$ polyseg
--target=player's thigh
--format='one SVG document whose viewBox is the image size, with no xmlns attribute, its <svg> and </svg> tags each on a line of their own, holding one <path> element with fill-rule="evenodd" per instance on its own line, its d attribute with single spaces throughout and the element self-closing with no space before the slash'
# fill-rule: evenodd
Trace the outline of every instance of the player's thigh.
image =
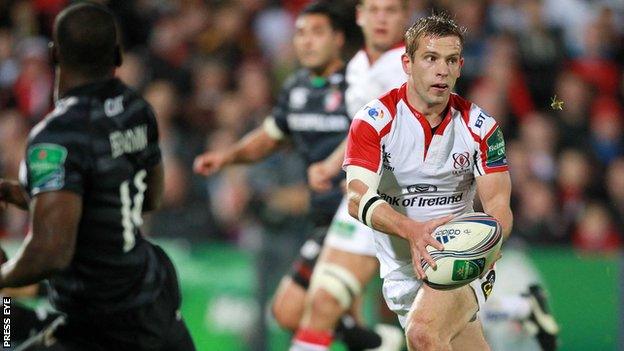
<svg viewBox="0 0 624 351">
<path fill-rule="evenodd" d="M 303 314 L 306 291 L 301 285 L 297 283 L 289 276 L 285 276 L 281 280 L 272 302 L 272 312 L 278 323 L 281 327 L 293 330 L 297 328 Z"/>
<path fill-rule="evenodd" d="M 423 283 L 417 294 L 407 319 L 408 337 L 411 329 L 415 327 L 419 329 L 425 329 L 429 333 L 433 333 L 442 341 L 449 342 L 463 331 L 463 330 L 475 316 L 478 310 L 478 304 L 472 288 L 465 286 L 456 289 L 446 290 L 436 290 Z"/>
<path fill-rule="evenodd" d="M 334 264 L 348 270 L 359 282 L 363 286 L 367 284 L 377 272 L 379 265 L 376 257 L 367 255 L 357 254 L 325 245 L 319 258 L 319 263 L 323 263 Z"/>
<path fill-rule="evenodd" d="M 451 346 L 453 351 L 489 351 L 490 349 L 485 338 L 482 325 L 479 319 L 477 319 L 469 323 L 460 333 L 451 340 Z"/>
</svg>

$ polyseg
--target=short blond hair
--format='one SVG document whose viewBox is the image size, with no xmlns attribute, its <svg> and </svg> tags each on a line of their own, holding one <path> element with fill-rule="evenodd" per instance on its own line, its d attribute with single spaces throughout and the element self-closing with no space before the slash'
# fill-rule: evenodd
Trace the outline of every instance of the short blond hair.
<svg viewBox="0 0 624 351">
<path fill-rule="evenodd" d="M 459 38 L 462 48 L 464 43 L 464 34 L 467 30 L 465 28 L 461 27 L 446 13 L 441 13 L 439 14 L 433 14 L 429 16 L 420 18 L 406 31 L 404 39 L 405 39 L 406 51 L 410 58 L 413 58 L 415 53 L 418 48 L 418 40 L 423 37 L 428 36 L 440 37 L 455 36 Z"/>
</svg>

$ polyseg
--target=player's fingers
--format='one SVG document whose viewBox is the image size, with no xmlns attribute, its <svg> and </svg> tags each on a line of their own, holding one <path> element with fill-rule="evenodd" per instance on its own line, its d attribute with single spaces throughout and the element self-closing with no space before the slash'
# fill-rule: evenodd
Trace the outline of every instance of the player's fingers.
<svg viewBox="0 0 624 351">
<path fill-rule="evenodd" d="M 422 279 L 426 276 L 422 267 L 421 256 L 418 250 L 416 249 L 412 249 L 412 261 L 414 269 L 415 272 L 418 279 Z"/>
<path fill-rule="evenodd" d="M 194 164 L 194 171 L 199 174 L 206 176 L 207 176 L 214 172 L 215 166 L 213 158 L 209 155 L 200 155 L 195 159 Z"/>
<path fill-rule="evenodd" d="M 438 241 L 432 236 L 428 236 L 426 239 L 426 243 L 431 246 L 432 246 L 438 250 L 443 251 L 444 249 L 444 245 Z"/>
<path fill-rule="evenodd" d="M 422 259 L 426 261 L 433 269 L 437 268 L 437 265 L 435 261 L 427 250 L 423 250 L 421 251 L 422 257 Z"/>
<path fill-rule="evenodd" d="M 444 217 L 433 219 L 428 222 L 428 230 L 430 233 L 434 231 L 437 227 L 446 223 L 450 221 L 454 216 L 453 215 L 449 215 Z"/>
</svg>

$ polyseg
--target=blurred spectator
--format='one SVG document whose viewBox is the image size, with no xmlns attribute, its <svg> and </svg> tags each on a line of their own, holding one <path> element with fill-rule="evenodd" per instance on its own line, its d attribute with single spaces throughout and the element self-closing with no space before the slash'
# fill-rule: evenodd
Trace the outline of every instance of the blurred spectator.
<svg viewBox="0 0 624 351">
<path fill-rule="evenodd" d="M 584 207 L 586 203 L 591 181 L 593 177 L 592 170 L 589 159 L 585 153 L 572 149 L 568 149 L 563 151 L 559 158 L 559 167 L 557 180 L 558 190 L 558 196 L 562 212 L 560 219 L 563 226 L 568 230 L 576 220 Z"/>
<path fill-rule="evenodd" d="M 143 59 L 138 53 L 134 52 L 127 52 L 123 54 L 123 62 L 121 66 L 117 69 L 116 73 L 117 77 L 121 79 L 124 83 L 133 88 L 137 90 L 142 90 L 146 80 L 145 73 L 145 69 Z"/>
<path fill-rule="evenodd" d="M 592 95 L 588 85 L 576 74 L 566 71 L 559 76 L 556 86 L 556 96 L 564 102 L 564 110 L 559 111 L 555 111 L 557 118 L 560 140 L 560 148 L 574 147 L 583 148 L 589 147 L 587 137 L 589 106 L 590 106 Z"/>
<path fill-rule="evenodd" d="M 615 219 L 618 228 L 624 228 L 624 156 L 612 161 L 606 172 L 606 180 L 605 182 L 608 199 L 608 203 L 612 211 L 613 217 Z"/>
<path fill-rule="evenodd" d="M 520 195 L 519 205 L 516 209 L 513 229 L 514 233 L 512 237 L 522 239 L 531 244 L 542 244 L 565 243 L 565 232 L 560 225 L 555 194 L 549 184 L 545 182 L 537 180 L 530 180 L 515 191 Z"/>
<path fill-rule="evenodd" d="M 561 30 L 546 23 L 543 15 L 542 0 L 521 1 L 522 16 L 526 27 L 518 33 L 519 52 L 522 70 L 526 75 L 528 87 L 538 108 L 545 109 L 549 107 L 550 99 L 554 90 L 556 78 L 559 73 L 561 64 L 565 57 L 564 47 Z"/>
<path fill-rule="evenodd" d="M 590 125 L 591 131 L 590 139 L 594 154 L 599 161 L 604 165 L 608 164 L 616 158 L 624 155 L 624 143 L 623 122 L 624 116 L 622 108 L 614 98 L 606 97 L 600 97 L 594 101 Z"/>
<path fill-rule="evenodd" d="M 575 248 L 585 251 L 600 253 L 604 253 L 617 250 L 621 247 L 622 239 L 620 235 L 616 230 L 614 224 L 606 207 L 596 202 L 592 202 L 583 211 L 580 218 L 573 237 L 573 243 Z"/>
<path fill-rule="evenodd" d="M 529 163 L 529 168 L 534 176 L 543 181 L 548 182 L 554 181 L 557 169 L 556 159 L 557 135 L 556 127 L 552 118 L 545 114 L 539 113 L 532 113 L 526 117 L 528 121 L 521 126 L 520 131 L 520 139 L 524 148 L 530 156 Z"/>
<path fill-rule="evenodd" d="M 40 37 L 35 37 L 22 41 L 18 49 L 21 65 L 21 71 L 15 82 L 13 88 L 18 109 L 25 117 L 33 122 L 39 121 L 51 108 L 53 77 L 48 60 L 47 41 Z"/>
</svg>

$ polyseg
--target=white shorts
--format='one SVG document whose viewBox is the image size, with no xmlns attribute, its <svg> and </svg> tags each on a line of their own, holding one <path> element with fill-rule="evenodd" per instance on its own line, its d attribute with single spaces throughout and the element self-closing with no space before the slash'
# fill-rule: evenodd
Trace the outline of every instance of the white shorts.
<svg viewBox="0 0 624 351">
<path fill-rule="evenodd" d="M 417 279 L 414 275 L 413 269 L 411 264 L 409 264 L 389 273 L 383 280 L 383 284 L 382 289 L 384 298 L 389 309 L 396 314 L 402 327 L 405 328 L 407 320 L 407 316 L 415 300 L 418 291 L 423 284 L 422 280 Z M 473 289 L 478 302 L 478 307 L 480 310 L 487 298 L 491 294 L 495 279 L 495 271 L 491 270 L 485 274 L 483 278 L 475 280 L 468 285 Z"/>
<path fill-rule="evenodd" d="M 372 229 L 355 219 L 348 213 L 348 205 L 346 197 L 344 197 L 333 219 L 324 242 L 324 245 L 343 251 L 366 256 L 376 256 L 374 234 Z"/>
</svg>

